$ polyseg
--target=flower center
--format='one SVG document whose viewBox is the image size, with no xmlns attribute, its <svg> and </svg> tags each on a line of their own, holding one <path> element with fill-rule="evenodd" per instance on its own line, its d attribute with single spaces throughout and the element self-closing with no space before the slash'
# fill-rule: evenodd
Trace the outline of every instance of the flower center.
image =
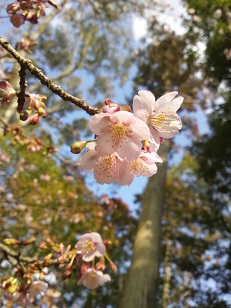
<svg viewBox="0 0 231 308">
<path fill-rule="evenodd" d="M 159 131 L 162 132 L 171 132 L 168 130 L 166 130 L 166 127 L 168 127 L 171 120 L 172 119 L 169 119 L 167 114 L 162 112 L 163 113 L 157 114 L 152 114 L 149 118 L 149 124 L 154 128 Z"/>
<path fill-rule="evenodd" d="M 85 240 L 82 245 L 82 255 L 87 255 L 91 252 L 95 251 L 95 247 L 94 242 L 87 240 Z"/>
<path fill-rule="evenodd" d="M 121 123 L 115 122 L 117 123 L 109 123 L 109 130 L 110 128 L 112 132 L 111 135 L 113 143 L 115 143 L 117 141 L 123 142 L 126 141 L 127 143 L 127 137 L 132 135 L 133 134 L 131 129 L 128 127 Z"/>
<path fill-rule="evenodd" d="M 100 157 L 99 161 L 100 165 L 100 169 L 102 169 L 102 172 L 105 173 L 109 171 L 110 169 L 111 171 L 112 166 L 115 165 L 115 162 L 112 156 L 106 156 L 104 157 Z"/>
<path fill-rule="evenodd" d="M 141 175 L 145 176 L 149 170 L 149 168 L 144 164 L 139 160 L 141 159 L 136 159 L 138 160 L 133 160 L 131 163 L 131 173 L 134 173 L 136 175 Z"/>
</svg>

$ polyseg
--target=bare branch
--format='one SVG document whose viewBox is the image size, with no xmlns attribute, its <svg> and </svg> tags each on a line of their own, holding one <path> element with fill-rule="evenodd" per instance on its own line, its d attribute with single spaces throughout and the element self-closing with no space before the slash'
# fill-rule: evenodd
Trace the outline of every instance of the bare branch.
<svg viewBox="0 0 231 308">
<path fill-rule="evenodd" d="M 45 85 L 45 86 L 60 97 L 65 101 L 68 101 L 72 103 L 76 106 L 86 111 L 89 115 L 93 115 L 98 113 L 100 112 L 98 108 L 92 107 L 87 104 L 83 99 L 77 98 L 71 95 L 65 91 L 44 74 L 42 70 L 38 69 L 32 62 L 32 61 L 27 59 L 22 56 L 11 46 L 9 42 L 2 37 L 0 35 L 0 45 L 6 50 L 15 58 L 22 68 L 25 68 L 30 71 L 31 74 L 40 80 L 41 84 Z"/>
<path fill-rule="evenodd" d="M 6 254 L 9 256 L 10 256 L 17 260 L 29 263 L 35 262 L 37 259 L 37 257 L 27 257 L 22 255 L 18 252 L 16 252 L 11 249 L 7 246 L 2 243 L 0 243 L 0 250 L 1 250 Z"/>
</svg>

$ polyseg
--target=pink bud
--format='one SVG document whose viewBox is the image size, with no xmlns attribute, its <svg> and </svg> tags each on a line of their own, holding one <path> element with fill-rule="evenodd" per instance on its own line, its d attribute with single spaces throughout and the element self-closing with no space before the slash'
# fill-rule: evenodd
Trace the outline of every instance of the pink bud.
<svg viewBox="0 0 231 308">
<path fill-rule="evenodd" d="M 29 122 L 31 123 L 29 124 L 36 125 L 38 122 L 39 124 L 39 116 L 37 112 L 36 114 L 34 114 L 32 118 L 31 118 Z"/>
<path fill-rule="evenodd" d="M 111 261 L 110 264 L 110 268 L 111 266 L 112 271 L 116 273 L 117 271 L 117 267 L 114 262 Z"/>
<path fill-rule="evenodd" d="M 15 14 L 20 8 L 19 9 L 19 4 L 14 3 L 12 4 L 8 4 L 7 7 L 7 13 L 10 14 Z"/>
</svg>

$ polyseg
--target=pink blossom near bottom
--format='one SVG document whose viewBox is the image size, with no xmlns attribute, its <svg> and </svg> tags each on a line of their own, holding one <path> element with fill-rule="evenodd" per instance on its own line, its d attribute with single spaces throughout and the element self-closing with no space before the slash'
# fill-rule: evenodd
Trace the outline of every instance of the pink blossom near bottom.
<svg viewBox="0 0 231 308">
<path fill-rule="evenodd" d="M 82 259 L 87 262 L 91 261 L 96 257 L 100 257 L 104 255 L 106 251 L 106 248 L 99 233 L 93 232 L 91 233 L 87 233 L 81 236 L 80 239 L 75 246 L 75 248 L 78 254 L 81 254 Z"/>
<path fill-rule="evenodd" d="M 103 274 L 103 272 L 102 271 L 98 271 L 93 268 L 88 268 L 82 275 L 79 281 L 78 282 L 79 285 L 83 285 L 89 289 L 93 290 L 99 286 L 101 286 L 105 283 L 109 281 L 111 281 L 111 277 L 107 274 Z"/>
</svg>

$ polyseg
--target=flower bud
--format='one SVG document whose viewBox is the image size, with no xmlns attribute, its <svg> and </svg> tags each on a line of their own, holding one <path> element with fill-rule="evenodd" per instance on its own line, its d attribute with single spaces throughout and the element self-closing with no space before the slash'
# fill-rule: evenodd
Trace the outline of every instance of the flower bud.
<svg viewBox="0 0 231 308">
<path fill-rule="evenodd" d="M 20 114 L 20 120 L 25 121 L 27 120 L 32 111 L 33 110 L 25 110 L 21 113 Z"/>
<path fill-rule="evenodd" d="M 131 112 L 131 107 L 127 105 L 123 106 L 121 106 L 121 110 L 129 112 Z"/>
<path fill-rule="evenodd" d="M 2 241 L 7 245 L 18 245 L 19 243 L 19 241 L 13 238 L 7 238 Z"/>
<path fill-rule="evenodd" d="M 7 7 L 7 13 L 10 14 L 14 14 L 20 9 L 19 4 L 14 3 L 12 4 L 8 4 Z"/>
<path fill-rule="evenodd" d="M 23 24 L 25 20 L 24 21 L 24 16 L 21 14 L 15 14 L 11 16 L 10 20 L 14 27 L 18 28 Z"/>
<path fill-rule="evenodd" d="M 40 107 L 39 107 L 37 111 L 38 111 L 39 116 L 43 117 L 41 118 L 46 118 L 47 114 L 46 110 L 44 108 Z"/>
<path fill-rule="evenodd" d="M 76 142 L 72 144 L 70 148 L 71 148 L 71 152 L 74 154 L 79 154 L 83 149 L 86 145 L 87 143 L 87 141 L 78 141 L 80 142 Z"/>
<path fill-rule="evenodd" d="M 95 268 L 97 270 L 99 270 L 103 271 L 107 268 L 106 267 L 104 260 L 101 259 L 101 260 L 96 263 Z"/>
<path fill-rule="evenodd" d="M 145 151 L 150 151 L 150 147 L 149 149 L 150 145 L 150 144 L 148 140 L 143 140 L 142 143 L 142 148 L 141 149 Z"/>
<path fill-rule="evenodd" d="M 37 113 L 35 114 L 34 114 L 32 118 L 31 118 L 29 122 L 31 123 L 29 124 L 35 125 L 39 123 L 39 114 Z"/>
<path fill-rule="evenodd" d="M 114 262 L 110 261 L 110 266 L 113 272 L 116 273 L 117 271 L 117 267 Z"/>
</svg>

